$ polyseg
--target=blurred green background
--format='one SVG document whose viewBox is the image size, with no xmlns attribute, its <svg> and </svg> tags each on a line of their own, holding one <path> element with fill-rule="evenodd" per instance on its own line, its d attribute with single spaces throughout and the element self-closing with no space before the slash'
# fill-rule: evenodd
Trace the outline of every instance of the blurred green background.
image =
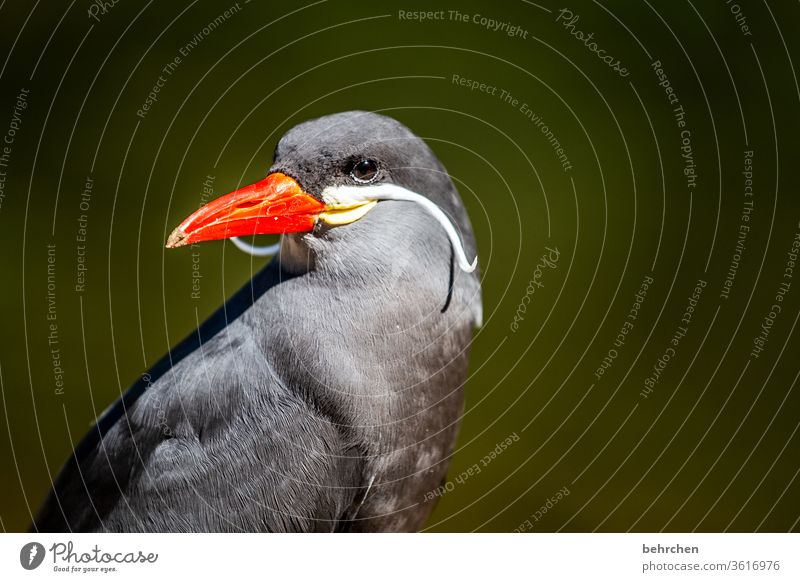
<svg viewBox="0 0 800 582">
<path fill-rule="evenodd" d="M 299 121 L 342 110 L 365 109 L 393 115 L 429 142 L 458 184 L 476 229 L 483 279 L 485 324 L 475 335 L 465 415 L 447 489 L 427 527 L 432 531 L 797 531 L 800 514 L 797 325 L 800 283 L 785 275 L 800 219 L 797 174 L 800 93 L 792 62 L 800 63 L 798 3 L 573 1 L 566 7 L 548 2 L 458 2 L 459 19 L 452 4 L 322 1 L 308 4 L 218 1 L 106 3 L 8 0 L 0 4 L 0 140 L 0 206 L 2 262 L 0 357 L 0 528 L 23 531 L 63 462 L 92 422 L 127 386 L 265 264 L 221 243 L 204 245 L 197 256 L 163 249 L 168 232 L 199 205 L 209 176 L 216 196 L 263 177 L 278 138 Z M 707 282 L 687 329 L 651 392 L 644 383 L 667 351 L 699 279 Z M 627 318 L 645 277 L 653 277 L 635 321 Z M 752 196 L 745 196 L 745 151 L 752 152 Z M 546 247 L 558 250 L 558 263 L 535 271 Z M 671 104 L 654 65 L 658 60 L 679 102 Z M 418 21 L 405 12 L 442 11 L 438 20 Z M 480 461 L 511 435 L 513 443 L 485 465 Z M 454 83 L 453 75 L 486 84 L 487 92 Z M 764 324 L 769 331 L 761 354 L 750 355 Z M 161 76 L 157 102 L 137 115 Z M 600 378 L 594 375 L 613 348 L 616 356 Z M 627 320 L 633 324 L 621 345 L 613 343 Z M 601 59 L 608 55 L 626 69 L 623 75 Z M 685 127 L 679 127 L 673 108 L 683 106 Z M 199 296 L 191 296 L 195 273 L 201 273 Z M 55 354 L 64 379 L 56 386 Z M 459 477 L 478 462 L 480 473 Z"/>
</svg>

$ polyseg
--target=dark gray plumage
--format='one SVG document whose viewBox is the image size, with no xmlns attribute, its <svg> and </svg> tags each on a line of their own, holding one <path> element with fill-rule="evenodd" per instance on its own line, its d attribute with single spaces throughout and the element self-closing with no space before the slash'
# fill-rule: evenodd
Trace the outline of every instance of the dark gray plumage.
<svg viewBox="0 0 800 582">
<path fill-rule="evenodd" d="M 420 529 L 433 507 L 424 494 L 442 484 L 463 407 L 462 393 L 472 328 L 481 318 L 479 278 L 453 267 L 453 250 L 440 225 L 413 202 L 381 201 L 365 217 L 350 224 L 282 237 L 282 252 L 209 319 L 150 370 L 151 385 L 139 380 L 96 424 L 69 459 L 31 529 L 38 531 L 409 531 Z M 380 162 L 379 182 L 388 181 L 427 196 L 452 218 L 469 257 L 475 256 L 475 244 L 465 208 L 445 170 L 425 143 L 394 119 L 370 113 L 349 111 L 297 125 L 279 141 L 272 170 L 294 177 L 304 190 L 318 198 L 326 185 L 353 183 L 347 172 L 353 161 L 365 156 Z"/>
</svg>

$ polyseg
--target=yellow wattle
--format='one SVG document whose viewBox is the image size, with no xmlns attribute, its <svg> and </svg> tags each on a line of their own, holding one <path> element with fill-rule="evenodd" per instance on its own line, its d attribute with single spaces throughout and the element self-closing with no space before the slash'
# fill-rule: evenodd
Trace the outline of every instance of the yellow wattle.
<svg viewBox="0 0 800 582">
<path fill-rule="evenodd" d="M 334 208 L 319 215 L 320 220 L 330 225 L 342 225 L 351 223 L 361 218 L 376 205 L 377 201 L 371 201 L 364 204 L 354 207 L 339 210 Z"/>
</svg>

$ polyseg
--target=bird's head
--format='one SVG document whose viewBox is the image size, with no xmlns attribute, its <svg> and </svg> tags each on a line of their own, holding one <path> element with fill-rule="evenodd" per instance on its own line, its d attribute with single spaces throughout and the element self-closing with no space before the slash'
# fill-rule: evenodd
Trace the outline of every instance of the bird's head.
<svg viewBox="0 0 800 582">
<path fill-rule="evenodd" d="M 335 241 L 343 255 L 353 256 L 353 245 L 363 250 L 402 242 L 397 238 L 410 236 L 441 249 L 451 249 L 443 259 L 454 259 L 461 270 L 471 274 L 477 262 L 475 243 L 465 208 L 449 175 L 425 142 L 396 120 L 371 112 L 353 111 L 331 115 L 305 122 L 292 128 L 278 143 L 270 173 L 262 180 L 216 199 L 199 209 L 180 224 L 169 237 L 166 247 L 171 248 L 199 242 L 259 234 L 310 233 L 300 239 L 328 238 Z"/>
</svg>

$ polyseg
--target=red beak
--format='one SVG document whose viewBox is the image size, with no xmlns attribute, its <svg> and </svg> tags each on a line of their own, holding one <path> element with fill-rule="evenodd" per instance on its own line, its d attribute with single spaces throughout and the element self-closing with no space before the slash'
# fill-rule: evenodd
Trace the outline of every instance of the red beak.
<svg viewBox="0 0 800 582">
<path fill-rule="evenodd" d="M 308 232 L 312 230 L 320 213 L 326 210 L 326 205 L 304 191 L 294 179 L 281 173 L 273 173 L 257 183 L 242 188 L 219 198 L 202 207 L 186 219 L 171 233 L 166 245 L 169 249 L 193 243 L 256 234 L 279 234 L 297 232 Z"/>
</svg>

